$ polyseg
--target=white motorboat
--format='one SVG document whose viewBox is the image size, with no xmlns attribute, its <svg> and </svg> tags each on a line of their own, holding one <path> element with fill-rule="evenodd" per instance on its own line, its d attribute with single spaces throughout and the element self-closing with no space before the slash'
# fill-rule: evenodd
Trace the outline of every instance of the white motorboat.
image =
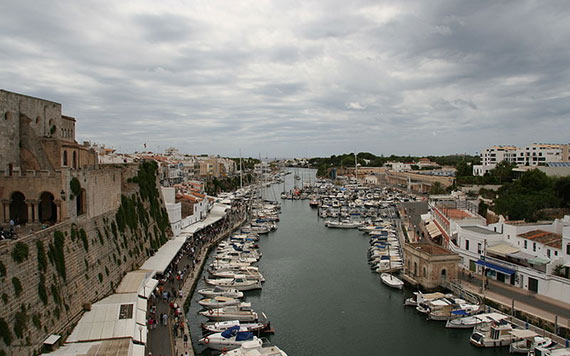
<svg viewBox="0 0 570 356">
<path fill-rule="evenodd" d="M 243 269 L 234 270 L 232 269 L 222 269 L 215 271 L 209 273 L 214 277 L 219 278 L 235 278 L 239 276 L 243 276 L 247 279 L 265 282 L 263 275 L 258 271 Z"/>
<path fill-rule="evenodd" d="M 255 323 L 242 323 L 237 320 L 229 320 L 227 321 L 212 322 L 204 323 L 201 325 L 205 332 L 215 333 L 218 332 L 222 332 L 232 327 L 239 326 L 241 331 L 260 332 L 270 327 L 268 323 L 263 323 L 259 322 Z"/>
<path fill-rule="evenodd" d="M 492 325 L 488 328 L 475 328 L 470 338 L 470 343 L 476 346 L 485 348 L 496 347 L 508 346 L 512 343 L 512 338 L 510 333 L 513 329 L 511 324 L 503 320 L 503 321 Z"/>
<path fill-rule="evenodd" d="M 433 293 L 429 293 L 425 294 L 418 291 L 419 292 L 414 292 L 415 297 L 411 297 L 406 299 L 404 303 L 405 306 L 412 306 L 416 307 L 419 303 L 425 302 L 431 300 L 445 297 L 446 296 L 442 293 L 437 292 Z"/>
<path fill-rule="evenodd" d="M 498 313 L 485 313 L 481 314 L 454 319 L 446 321 L 446 328 L 453 328 L 464 329 L 473 328 L 479 325 L 485 324 L 496 323 L 509 317 L 505 315 Z"/>
<path fill-rule="evenodd" d="M 236 320 L 246 322 L 252 322 L 258 320 L 258 315 L 251 307 L 251 303 L 242 303 L 236 306 L 232 306 L 204 311 L 199 312 L 199 314 L 207 317 L 208 319 L 218 321 Z"/>
<path fill-rule="evenodd" d="M 388 273 L 383 273 L 382 272 L 381 277 L 382 282 L 390 287 L 397 289 L 402 289 L 403 287 L 404 282 L 396 277 Z"/>
<path fill-rule="evenodd" d="M 570 348 L 565 348 L 547 347 L 537 346 L 530 351 L 529 350 L 528 356 L 570 356 Z"/>
<path fill-rule="evenodd" d="M 241 347 L 244 342 L 257 340 L 257 337 L 252 334 L 254 333 L 247 331 L 240 331 L 240 326 L 234 326 L 222 332 L 218 333 L 211 334 L 202 338 L 197 341 L 201 344 L 205 345 L 209 348 L 217 350 L 221 350 L 226 351 Z"/>
<path fill-rule="evenodd" d="M 515 329 L 509 332 L 513 338 L 513 340 L 509 347 L 509 353 L 519 353 L 528 354 L 530 350 L 532 350 L 538 347 L 542 347 L 547 348 L 553 346 L 557 344 L 551 339 L 546 337 L 541 337 L 535 332 L 531 330 L 527 329 Z"/>
<path fill-rule="evenodd" d="M 472 315 L 476 313 L 480 310 L 481 306 L 477 304 L 461 303 L 452 305 L 433 311 L 428 314 L 428 319 L 431 320 L 442 321 L 446 321 L 464 317 Z"/>
<path fill-rule="evenodd" d="M 288 356 L 285 352 L 281 350 L 277 347 L 272 345 L 266 345 L 259 339 L 254 341 L 250 341 L 243 343 L 239 349 L 236 349 L 226 352 L 224 356 Z"/>
<path fill-rule="evenodd" d="M 356 228 L 360 226 L 360 223 L 349 221 L 327 221 L 324 226 L 331 228 L 348 229 L 352 229 Z"/>
<path fill-rule="evenodd" d="M 241 304 L 239 299 L 220 296 L 217 296 L 212 298 L 207 298 L 199 300 L 198 303 L 202 306 L 207 309 L 214 309 L 229 306 Z"/>
<path fill-rule="evenodd" d="M 216 288 L 211 288 L 201 289 L 197 291 L 200 294 L 206 297 L 211 297 L 220 296 L 232 298 L 243 298 L 243 292 L 237 290 L 237 289 L 224 288 L 218 287 L 214 287 Z"/>
<path fill-rule="evenodd" d="M 247 277 L 243 275 L 237 275 L 233 278 L 213 279 L 205 279 L 206 284 L 213 286 L 217 286 L 223 288 L 233 288 L 242 291 L 257 289 L 261 289 L 262 285 L 260 280 L 253 280 L 247 279 Z"/>
</svg>

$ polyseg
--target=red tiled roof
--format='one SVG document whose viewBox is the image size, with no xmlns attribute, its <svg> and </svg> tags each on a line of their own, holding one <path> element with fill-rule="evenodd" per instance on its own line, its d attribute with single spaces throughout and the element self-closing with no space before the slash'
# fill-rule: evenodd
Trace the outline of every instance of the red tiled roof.
<svg viewBox="0 0 570 356">
<path fill-rule="evenodd" d="M 520 234 L 518 236 L 532 241 L 534 242 L 538 242 L 551 247 L 560 249 L 562 246 L 562 239 L 561 235 L 541 230 L 534 230 L 526 233 Z"/>
</svg>

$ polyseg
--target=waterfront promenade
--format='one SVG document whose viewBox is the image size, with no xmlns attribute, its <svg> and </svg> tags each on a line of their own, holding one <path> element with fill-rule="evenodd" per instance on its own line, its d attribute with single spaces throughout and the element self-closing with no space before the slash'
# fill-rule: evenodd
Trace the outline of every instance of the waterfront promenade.
<svg viewBox="0 0 570 356">
<path fill-rule="evenodd" d="M 243 206 L 233 211 L 216 226 L 209 227 L 192 237 L 191 248 L 187 247 L 171 268 L 175 276 L 177 270 L 183 266 L 189 267 L 180 279 L 174 278 L 167 278 L 166 282 L 162 284 L 162 291 L 170 292 L 171 298 L 166 300 L 160 295 L 154 298 L 156 310 L 153 314 L 156 321 L 152 326 L 149 325 L 149 352 L 154 356 L 163 356 L 194 355 L 188 323 L 184 306 L 186 298 L 190 297 L 199 277 L 210 250 L 214 246 L 220 241 L 228 236 L 244 222 L 247 215 L 247 209 Z M 168 315 L 161 321 L 161 315 Z"/>
</svg>

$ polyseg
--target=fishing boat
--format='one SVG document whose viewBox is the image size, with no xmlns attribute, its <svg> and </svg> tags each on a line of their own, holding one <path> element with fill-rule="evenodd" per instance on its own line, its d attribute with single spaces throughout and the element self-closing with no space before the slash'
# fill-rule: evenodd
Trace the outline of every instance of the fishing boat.
<svg viewBox="0 0 570 356">
<path fill-rule="evenodd" d="M 258 339 L 253 341 L 248 341 L 242 344 L 240 348 L 229 351 L 223 354 L 225 356 L 287 356 L 287 354 L 276 346 L 269 344 Z"/>
<path fill-rule="evenodd" d="M 540 347 L 547 348 L 555 346 L 556 344 L 552 339 L 545 337 L 541 337 L 535 332 L 531 330 L 527 329 L 515 329 L 510 332 L 513 340 L 509 346 L 509 353 L 517 353 L 528 354 L 530 350 Z"/>
<path fill-rule="evenodd" d="M 237 320 L 227 320 L 229 321 L 209 322 L 201 324 L 201 326 L 205 332 L 210 333 L 222 332 L 232 327 L 239 326 L 241 331 L 248 331 L 252 332 L 257 333 L 261 332 L 270 328 L 270 322 L 264 323 L 259 322 L 255 323 L 243 323 Z"/>
<path fill-rule="evenodd" d="M 492 325 L 488 328 L 475 328 L 470 338 L 470 343 L 478 347 L 486 348 L 495 347 L 499 347 L 508 346 L 512 343 L 512 338 L 510 332 L 513 330 L 512 325 L 504 320 L 500 322 Z"/>
<path fill-rule="evenodd" d="M 233 278 L 213 279 L 205 278 L 206 284 L 213 286 L 217 286 L 223 288 L 231 288 L 243 291 L 258 289 L 261 289 L 262 287 L 261 281 L 257 280 L 253 280 L 247 279 L 247 277 L 243 275 L 237 275 Z"/>
<path fill-rule="evenodd" d="M 485 314 L 472 315 L 450 320 L 447 321 L 445 326 L 446 328 L 465 329 L 473 328 L 479 325 L 494 323 L 504 320 L 508 318 L 506 315 L 498 313 L 483 313 Z"/>
<path fill-rule="evenodd" d="M 446 296 L 442 293 L 438 292 L 425 294 L 420 291 L 418 291 L 413 293 L 414 297 L 407 298 L 404 303 L 405 306 L 416 306 L 420 303 L 425 302 L 436 299 L 442 298 Z"/>
<path fill-rule="evenodd" d="M 200 290 L 196 291 L 203 296 L 207 297 L 211 297 L 220 296 L 232 298 L 243 298 L 243 292 L 236 290 L 238 289 L 232 288 L 225 288 L 217 287 L 213 288 L 200 289 Z"/>
<path fill-rule="evenodd" d="M 200 315 L 206 316 L 209 320 L 219 321 L 236 320 L 246 322 L 253 322 L 258 319 L 258 315 L 251 307 L 251 303 L 242 303 L 238 305 L 208 310 L 199 312 Z"/>
<path fill-rule="evenodd" d="M 390 287 L 397 289 L 402 289 L 403 287 L 404 282 L 391 274 L 387 273 L 383 273 L 382 272 L 381 277 L 382 282 Z"/>
<path fill-rule="evenodd" d="M 209 348 L 216 350 L 232 350 L 241 347 L 244 342 L 257 340 L 257 338 L 252 332 L 246 331 L 240 331 L 240 326 L 234 326 L 222 332 L 218 333 L 211 334 L 202 338 L 198 340 L 199 343 L 205 345 Z"/>
<path fill-rule="evenodd" d="M 237 305 L 241 302 L 240 301 L 239 299 L 220 296 L 215 296 L 217 297 L 209 298 L 205 298 L 198 301 L 198 303 L 202 306 L 207 309 L 213 309 L 220 308 L 228 306 Z"/>
<path fill-rule="evenodd" d="M 529 350 L 528 356 L 570 356 L 570 348 L 551 347 L 547 347 L 537 346 L 530 351 Z"/>
</svg>

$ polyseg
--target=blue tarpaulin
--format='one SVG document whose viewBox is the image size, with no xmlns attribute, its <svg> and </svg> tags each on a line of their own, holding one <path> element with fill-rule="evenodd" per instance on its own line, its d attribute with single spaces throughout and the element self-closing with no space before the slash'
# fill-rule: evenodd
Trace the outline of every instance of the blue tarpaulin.
<svg viewBox="0 0 570 356">
<path fill-rule="evenodd" d="M 478 260 L 475 264 L 480 265 L 493 270 L 500 272 L 504 274 L 511 275 L 515 273 L 515 271 L 511 269 L 494 264 L 483 260 Z"/>
<path fill-rule="evenodd" d="M 236 337 L 236 341 L 240 341 L 251 340 L 253 339 L 253 333 L 251 332 L 238 332 Z"/>
<path fill-rule="evenodd" d="M 465 316 L 469 314 L 464 310 L 462 309 L 458 309 L 460 310 L 455 310 L 451 312 L 451 314 L 456 315 L 461 315 Z"/>
<path fill-rule="evenodd" d="M 226 338 L 230 338 L 235 335 L 239 331 L 240 327 L 241 326 L 237 325 L 229 328 L 222 332 L 222 337 Z"/>
</svg>

